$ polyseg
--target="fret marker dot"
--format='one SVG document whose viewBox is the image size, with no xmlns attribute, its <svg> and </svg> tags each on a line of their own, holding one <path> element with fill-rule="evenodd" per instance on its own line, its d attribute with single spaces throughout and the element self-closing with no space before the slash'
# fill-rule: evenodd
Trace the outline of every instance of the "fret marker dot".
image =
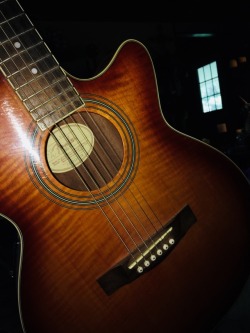
<svg viewBox="0 0 250 333">
<path fill-rule="evenodd" d="M 36 68 L 32 68 L 31 71 L 33 74 L 37 74 L 38 70 Z"/>
<path fill-rule="evenodd" d="M 21 44 L 19 42 L 15 42 L 14 45 L 17 49 L 21 47 Z"/>
</svg>

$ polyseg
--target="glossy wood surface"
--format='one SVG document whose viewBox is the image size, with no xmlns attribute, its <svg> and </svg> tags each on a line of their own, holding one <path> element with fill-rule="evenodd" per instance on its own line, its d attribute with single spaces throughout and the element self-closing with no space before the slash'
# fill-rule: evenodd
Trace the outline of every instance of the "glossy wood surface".
<svg viewBox="0 0 250 333">
<path fill-rule="evenodd" d="M 20 280 L 20 304 L 26 333 L 108 333 L 113 332 L 120 333 L 153 331 L 159 333 L 208 332 L 221 315 L 231 304 L 244 282 L 249 271 L 249 199 L 249 184 L 241 172 L 228 158 L 209 146 L 174 130 L 163 118 L 158 97 L 154 68 L 147 50 L 137 41 L 125 41 L 118 50 L 108 67 L 95 78 L 84 80 L 69 76 L 73 84 L 83 97 L 92 96 L 112 103 L 126 118 L 131 126 L 136 147 L 136 161 L 127 184 L 116 196 L 114 200 L 100 208 L 96 206 L 86 207 L 69 202 L 71 198 L 84 197 L 85 193 L 65 186 L 54 177 L 46 163 L 46 143 L 49 135 L 48 131 L 38 132 L 36 142 L 32 148 L 32 136 L 36 128 L 30 116 L 4 77 L 0 76 L 0 177 L 1 205 L 0 212 L 15 222 L 23 237 L 23 258 Z M 128 201 L 134 203 L 135 197 L 149 214 L 148 203 L 162 223 L 166 223 L 188 203 L 198 220 L 167 258 L 152 270 L 108 297 L 97 282 L 97 279 L 127 255 L 126 249 L 108 222 L 103 210 L 114 220 L 112 209 L 123 219 L 120 203 L 130 215 Z M 123 143 L 123 162 L 117 176 L 119 184 L 119 174 L 126 174 L 130 159 L 131 148 L 121 127 L 117 128 Z M 44 182 L 56 193 L 62 193 L 69 203 L 47 190 L 35 177 L 30 161 L 32 155 L 35 161 L 34 165 L 43 175 Z M 93 111 L 87 102 L 81 112 Z M 106 118 L 112 122 L 112 115 L 106 113 Z"/>
</svg>

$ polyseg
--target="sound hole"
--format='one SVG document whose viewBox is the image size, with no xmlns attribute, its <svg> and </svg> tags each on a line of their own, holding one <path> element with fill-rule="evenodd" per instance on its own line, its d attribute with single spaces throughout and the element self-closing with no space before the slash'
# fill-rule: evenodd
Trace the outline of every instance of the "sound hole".
<svg viewBox="0 0 250 333">
<path fill-rule="evenodd" d="M 101 115 L 94 113 L 81 112 L 81 115 L 75 115 L 65 121 L 61 121 L 53 130 L 48 139 L 46 149 L 48 164 L 55 178 L 64 185 L 75 190 L 84 191 L 95 190 L 107 185 L 117 174 L 121 166 L 123 159 L 123 146 L 121 136 L 113 123 Z"/>
</svg>

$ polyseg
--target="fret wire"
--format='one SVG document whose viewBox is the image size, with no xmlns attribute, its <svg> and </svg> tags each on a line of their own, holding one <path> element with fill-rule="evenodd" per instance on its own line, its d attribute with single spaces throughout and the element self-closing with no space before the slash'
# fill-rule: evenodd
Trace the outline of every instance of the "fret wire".
<svg viewBox="0 0 250 333">
<path fill-rule="evenodd" d="M 58 63 L 52 55 L 48 52 L 46 55 L 35 60 L 32 58 L 30 53 L 26 52 L 26 50 L 22 52 L 24 53 L 20 53 L 16 55 L 9 59 L 6 59 L 3 63 L 7 68 L 6 63 L 11 60 L 14 64 L 14 66 L 17 66 L 13 59 L 15 60 L 16 57 L 18 57 L 25 63 L 22 56 L 25 54 L 29 56 L 32 61 L 31 63 L 21 68 L 15 72 L 9 74 L 8 77 L 8 78 L 16 74 L 26 68 L 28 68 L 30 72 L 30 67 L 32 66 L 32 68 L 36 66 L 40 69 L 40 73 L 43 73 L 42 69 L 45 64 L 46 68 L 51 68 L 51 64 L 50 66 L 48 66 L 47 61 L 52 61 L 53 65 L 54 64 L 56 65 L 54 67 L 58 66 L 59 67 Z M 32 75 L 32 72 L 29 73 Z"/>
<path fill-rule="evenodd" d="M 59 67 L 55 68 L 50 68 L 49 70 L 42 74 L 38 74 L 38 76 L 37 77 L 33 76 L 33 79 L 30 81 L 23 84 L 16 88 L 18 92 L 19 89 L 24 87 L 35 81 L 36 81 L 41 78 L 45 78 L 45 79 L 48 84 L 48 86 L 51 85 L 45 77 L 45 75 L 47 75 L 51 73 L 56 69 L 57 70 L 58 68 Z"/>
<path fill-rule="evenodd" d="M 50 56 L 50 54 L 45 46 L 43 42 L 41 42 L 34 45 L 24 49 L 18 52 L 16 50 L 13 46 L 11 43 L 11 45 L 15 52 L 15 54 L 14 55 L 10 55 L 10 52 L 6 50 L 6 46 L 4 46 L 5 51 L 8 56 L 9 57 L 3 60 L 2 59 L 2 64 L 5 64 L 8 60 L 13 59 L 14 61 L 16 57 L 20 57 L 23 61 L 25 63 L 26 63 L 30 62 L 29 66 L 30 65 L 38 61 L 39 60 L 41 60 L 47 56 Z M 41 45 L 44 51 L 46 50 L 47 51 L 46 55 L 44 54 L 41 58 L 40 54 L 42 54 L 41 49 Z M 36 54 L 34 54 L 34 50 L 36 49 Z M 39 49 L 40 53 L 37 52 Z"/>
<path fill-rule="evenodd" d="M 18 3 L 15 1 L 10 0 L 8 1 L 2 1 L 1 3 L 1 7 L 2 17 L 6 20 L 14 16 L 17 16 L 18 13 L 23 12 L 23 10 L 19 3 Z"/>
<path fill-rule="evenodd" d="M 36 95 L 38 95 L 46 90 L 46 91 L 50 92 L 48 91 L 49 89 L 55 93 L 55 89 L 53 89 L 55 85 L 56 85 L 61 81 L 66 79 L 64 77 L 59 80 L 53 83 L 49 86 L 49 85 L 43 88 L 38 91 L 36 91 L 32 96 L 31 94 L 28 98 L 24 98 L 23 101 L 24 102 L 25 102 L 34 97 L 36 97 Z M 72 88 L 69 86 L 68 86 L 69 87 L 68 89 Z M 51 97 L 49 94 L 48 97 Z M 58 94 L 58 93 L 56 94 L 57 96 Z M 53 95 L 54 97 L 55 95 L 55 94 Z"/>
<path fill-rule="evenodd" d="M 72 90 L 72 86 L 70 86 L 66 80 L 64 76 L 62 79 L 61 77 L 58 81 L 54 82 L 49 86 L 49 85 L 39 91 L 38 91 L 34 94 L 30 96 L 28 97 L 30 98 L 23 99 L 24 102 L 28 101 L 31 98 L 35 97 L 40 93 L 44 92 L 45 90 L 49 92 L 48 90 L 53 91 L 53 96 L 59 96 L 59 95 L 64 93 L 68 90 Z M 55 89 L 58 84 L 62 85 L 62 84 L 64 80 L 66 84 L 67 82 L 66 88 L 61 88 L 59 94 Z M 48 97 L 51 97 L 49 94 Z"/>
<path fill-rule="evenodd" d="M 31 22 L 25 13 L 24 14 L 23 12 L 18 15 L 7 20 L 3 23 L 1 23 L 1 26 L 4 31 L 5 31 L 5 34 L 8 40 L 19 34 L 28 30 L 33 27 L 32 23 Z M 28 22 L 28 26 L 27 24 Z M 22 31 L 21 29 L 22 27 Z"/>
<path fill-rule="evenodd" d="M 55 119 L 54 118 L 49 116 L 49 117 L 44 118 L 42 122 L 39 122 L 38 120 L 37 124 L 40 128 L 41 130 L 45 130 L 49 128 L 58 122 L 64 119 L 68 116 L 82 107 L 82 104 L 73 110 L 70 109 L 65 111 L 65 115 L 64 113 L 61 118 Z"/>
<path fill-rule="evenodd" d="M 5 49 L 7 54 L 10 56 L 10 52 L 6 49 L 10 46 L 14 54 L 18 54 L 26 51 L 26 50 L 30 51 L 30 48 L 38 46 L 40 44 L 45 44 L 41 38 L 39 34 L 33 26 L 32 28 L 26 31 L 16 35 L 13 37 L 8 39 L 1 43 L 1 46 Z M 14 45 L 15 42 L 19 42 L 23 47 L 23 50 L 20 52 Z M 33 44 L 31 46 L 30 42 L 31 43 Z"/>
<path fill-rule="evenodd" d="M 34 63 L 33 63 L 25 66 L 19 69 L 15 72 L 12 73 L 7 76 L 8 79 L 14 76 L 15 75 L 16 75 L 25 70 L 28 70 L 28 72 L 33 78 L 37 78 L 36 77 L 32 72 L 29 67 L 32 66 L 34 68 L 37 64 L 38 66 L 38 62 Z M 39 60 L 39 61 L 43 61 L 50 57 L 49 53 L 47 56 Z M 6 62 L 4 62 L 5 67 L 6 66 Z M 25 82 L 28 83 L 32 80 L 28 81 Z M 59 66 L 54 66 L 54 68 L 58 67 Z M 16 65 L 15 62 L 14 64 Z"/>
<path fill-rule="evenodd" d="M 75 98 L 70 100 L 63 104 L 59 104 L 61 105 L 56 108 L 58 109 L 53 109 L 50 113 L 45 115 L 40 118 L 39 118 L 35 120 L 40 121 L 48 116 L 50 116 L 59 111 L 61 110 L 59 109 L 64 109 L 69 106 L 73 104 L 74 106 L 74 102 L 78 102 L 79 100 L 76 95 L 76 97 Z"/>
<path fill-rule="evenodd" d="M 5 60 L 1 69 L 8 80 L 15 89 L 16 92 L 23 102 L 22 95 L 26 94 L 27 99 L 36 96 L 41 106 L 41 97 L 45 108 L 43 111 L 43 117 L 47 117 L 52 113 L 57 113 L 58 109 L 54 110 L 48 114 L 48 104 L 53 99 L 47 97 L 51 97 L 51 90 L 47 89 L 48 88 L 41 85 L 39 86 L 43 89 L 39 89 L 40 93 L 37 92 L 32 85 L 31 82 L 27 82 L 27 74 L 33 77 L 32 82 L 35 83 L 40 84 L 43 80 L 48 83 L 47 74 L 43 76 L 43 72 L 50 64 L 50 62 L 57 64 L 59 70 L 54 71 L 54 69 L 50 70 L 50 71 L 59 84 L 55 83 L 53 85 L 56 89 L 52 94 L 56 92 L 61 89 L 64 89 L 60 82 L 64 79 L 58 79 L 56 73 L 65 76 L 67 82 L 68 88 L 66 92 L 60 90 L 59 100 L 60 104 L 68 95 L 73 95 L 80 105 L 76 105 L 79 107 L 84 105 L 83 101 L 76 90 L 74 89 L 72 84 L 60 67 L 52 54 L 46 44 L 42 41 L 37 44 L 41 45 L 37 49 L 34 45 L 30 47 L 25 40 L 25 35 L 29 37 L 29 40 L 37 40 L 40 36 L 26 15 L 22 12 L 1 24 L 1 30 L 3 30 L 5 38 L 9 39 L 4 41 L 4 45 L 2 47 L 2 56 L 5 51 L 4 57 L 8 56 L 9 58 Z M 12 71 L 25 62 L 22 58 L 32 60 L 29 65 L 16 72 L 9 75 L 6 73 Z M 30 70 L 31 65 L 33 68 L 37 66 L 43 79 L 38 81 L 37 75 L 34 75 Z M 48 52 L 47 58 L 48 62 L 41 58 L 37 61 L 34 61 L 34 56 L 36 60 L 44 51 Z M 22 48 L 22 50 L 15 49 L 11 44 L 12 41 L 19 41 Z M 26 30 L 13 36 L 13 32 L 17 32 L 19 30 L 20 26 Z M 57 114 L 57 118 L 54 116 L 54 120 L 60 118 L 65 117 L 64 113 L 63 115 Z M 27 90 L 33 91 L 32 95 L 27 96 Z M 20 79 L 16 74 L 21 75 L 22 84 L 20 87 Z M 72 105 L 72 101 L 65 104 Z M 25 86 L 29 88 L 24 92 Z M 68 112 L 72 112 L 75 110 L 68 110 Z M 61 109 L 66 107 L 61 105 Z M 58 102 L 58 96 L 57 98 L 56 106 Z M 16 83 L 19 87 L 15 87 Z M 41 123 L 39 127 L 43 127 Z M 28 72 L 25 74 L 25 69 Z M 19 11 L 21 8 L 17 7 Z M 12 60 L 13 64 L 9 62 Z M 21 94 L 18 92 L 22 90 Z M 34 102 L 30 104 L 34 105 Z"/>
<path fill-rule="evenodd" d="M 40 35 L 38 34 L 37 33 L 37 32 L 33 27 L 31 23 L 31 29 L 28 30 L 28 32 L 31 32 L 33 29 L 33 33 L 35 31 L 36 33 L 32 35 L 31 36 L 39 35 L 38 36 Z M 23 33 L 14 36 L 13 39 L 17 39 L 15 38 L 19 39 L 19 35 L 20 36 L 22 35 L 25 34 L 25 32 L 21 32 Z M 21 51 L 25 52 L 29 50 L 26 49 L 26 51 L 24 47 L 24 50 Z M 7 77 L 8 80 L 8 76 L 7 73 L 5 73 Z M 11 81 L 14 86 L 16 85 L 12 82 L 14 81 Z M 29 52 L 28 53 L 29 55 Z M 30 73 L 30 70 L 29 71 Z M 10 80 L 10 77 L 9 78 Z"/>
<path fill-rule="evenodd" d="M 33 77 L 34 78 L 30 81 L 35 81 L 37 79 Z M 29 84 L 31 82 L 28 82 L 24 84 Z M 58 80 L 56 81 L 58 82 L 62 79 Z M 12 76 L 16 74 L 14 72 L 14 74 Z M 11 77 L 10 75 L 9 78 Z M 40 76 L 42 76 L 41 74 Z M 42 88 L 41 90 L 43 90 Z M 63 78 L 64 80 L 64 77 Z M 47 86 L 46 85 L 46 87 L 47 87 Z"/>
<path fill-rule="evenodd" d="M 33 80 L 37 80 L 35 79 L 37 78 L 33 79 Z M 42 60 L 41 58 L 40 62 Z M 14 72 L 14 74 L 15 74 L 15 73 Z M 29 82 L 28 81 L 28 83 L 29 83 Z"/>
<path fill-rule="evenodd" d="M 3 24 L 4 26 L 4 24 L 8 25 L 8 28 L 10 28 L 9 33 L 10 31 L 10 35 L 6 35 L 9 37 L 7 38 L 13 38 L 11 37 L 16 36 L 19 34 L 23 32 L 24 33 L 30 29 L 34 28 L 33 24 L 32 24 L 27 15 L 23 12 L 18 15 L 14 17 L 13 17 Z M 14 32 L 14 36 L 13 34 Z"/>
<path fill-rule="evenodd" d="M 53 85 L 54 86 L 60 82 L 61 86 L 61 89 L 63 90 L 67 89 L 65 88 L 66 87 L 72 88 L 72 85 L 69 85 L 68 80 L 65 76 L 64 77 L 57 81 L 53 83 Z M 47 79 L 46 81 L 47 85 L 43 88 L 38 91 L 39 92 L 43 91 L 44 90 L 48 91 L 49 87 L 51 87 L 52 85 L 50 84 L 49 86 L 48 81 Z M 44 76 L 40 75 L 37 79 L 33 79 L 33 82 L 36 83 L 36 81 L 40 80 L 41 79 L 45 79 Z M 21 94 L 18 92 L 22 89 L 25 89 L 27 85 L 27 84 L 18 89 L 17 92 L 20 96 Z M 67 81 L 64 88 L 63 82 L 61 81 Z M 23 101 L 24 101 L 28 100 L 22 96 Z M 29 97 L 32 96 L 34 96 L 30 93 L 29 92 Z M 49 70 L 46 74 L 46 75 L 49 74 Z M 49 94 L 48 97 L 50 98 Z M 27 86 L 30 87 L 30 85 Z M 57 94 L 59 93 L 57 92 L 56 92 Z"/>
<path fill-rule="evenodd" d="M 61 78 L 51 85 L 52 88 L 51 89 L 54 93 L 54 98 L 60 99 L 61 95 L 63 97 L 68 92 L 66 91 L 70 91 L 74 94 L 72 95 L 76 95 L 78 99 L 78 96 L 72 86 L 73 85 L 69 85 L 68 79 L 66 77 L 62 77 L 64 78 Z M 65 86 L 63 85 L 65 82 Z M 47 97 L 49 97 L 48 95 L 47 93 Z M 52 100 L 50 97 L 50 101 Z M 44 104 L 46 105 L 46 101 Z M 27 101 L 26 99 L 25 103 Z M 45 90 L 44 88 L 43 91 Z M 30 100 L 32 99 L 27 99 Z M 48 86 L 47 88 L 49 88 Z M 32 113 L 32 110 L 31 111 Z"/>
<path fill-rule="evenodd" d="M 12 45 L 14 44 L 9 41 L 7 41 L 7 47 L 9 43 L 10 44 L 11 44 L 12 46 L 12 50 L 13 48 L 15 52 L 15 55 L 11 57 L 13 58 L 16 55 L 20 55 L 20 58 L 22 58 L 22 57 L 25 53 L 29 55 L 30 56 L 30 52 L 26 52 L 29 51 L 31 50 L 29 50 L 24 48 L 21 53 L 20 51 L 18 52 L 17 48 L 16 48 Z M 5 41 L 5 45 L 2 45 L 2 49 L 4 49 L 8 55 L 8 58 L 11 59 L 10 53 L 6 48 L 6 43 Z M 3 71 L 3 72 L 8 79 L 9 74 L 8 74 Z M 14 39 L 17 41 L 19 41 L 19 38 L 16 38 L 16 35 Z M 13 85 L 16 87 L 16 86 L 12 80 Z M 32 58 L 32 57 L 29 58 L 33 59 Z M 22 45 L 21 42 L 20 44 Z M 29 31 L 31 31 L 30 29 Z M 20 34 L 19 35 L 20 37 Z M 3 69 L 3 66 L 2 67 Z"/>
<path fill-rule="evenodd" d="M 23 46 L 25 50 L 28 50 L 30 47 L 38 45 L 40 43 L 45 44 L 42 38 L 36 29 L 32 25 L 31 29 L 28 30 L 19 34 L 11 39 L 14 43 L 16 37 L 17 37 L 19 41 Z"/>
<path fill-rule="evenodd" d="M 71 99 L 67 98 L 65 103 L 64 101 L 63 103 L 61 98 L 60 103 L 56 103 L 58 99 L 57 96 L 53 97 L 52 99 L 45 102 L 40 105 L 36 106 L 32 111 L 31 109 L 31 114 L 35 120 L 39 120 L 46 116 L 56 112 L 62 107 L 70 104 L 76 100 L 78 100 L 78 96 L 77 95 L 73 95 L 73 98 L 71 95 Z M 54 102 L 54 108 L 52 109 L 47 110 L 48 112 L 47 114 L 43 113 L 43 106 L 46 106 L 47 102 L 51 104 L 51 102 Z M 42 118 L 37 118 L 36 116 L 40 116 Z M 63 100 L 65 101 L 65 99 Z"/>
</svg>

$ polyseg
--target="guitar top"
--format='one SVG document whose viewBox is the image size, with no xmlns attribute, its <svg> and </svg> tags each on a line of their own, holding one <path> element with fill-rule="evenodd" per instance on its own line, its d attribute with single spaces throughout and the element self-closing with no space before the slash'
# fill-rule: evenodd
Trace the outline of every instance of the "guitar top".
<svg viewBox="0 0 250 333">
<path fill-rule="evenodd" d="M 106 68 L 92 79 L 76 78 L 63 70 L 17 1 L 0 1 L 0 64 L 2 73 L 0 77 L 0 164 L 1 218 L 15 226 L 21 242 L 17 295 L 22 328 L 24 333 L 77 333 L 144 332 L 151 329 L 158 333 L 209 332 L 221 316 L 231 305 L 249 274 L 250 215 L 249 211 L 250 197 L 249 183 L 238 167 L 222 153 L 208 145 L 175 130 L 165 120 L 161 109 L 155 71 L 149 52 L 143 44 L 135 40 L 128 40 L 122 43 Z"/>
</svg>

